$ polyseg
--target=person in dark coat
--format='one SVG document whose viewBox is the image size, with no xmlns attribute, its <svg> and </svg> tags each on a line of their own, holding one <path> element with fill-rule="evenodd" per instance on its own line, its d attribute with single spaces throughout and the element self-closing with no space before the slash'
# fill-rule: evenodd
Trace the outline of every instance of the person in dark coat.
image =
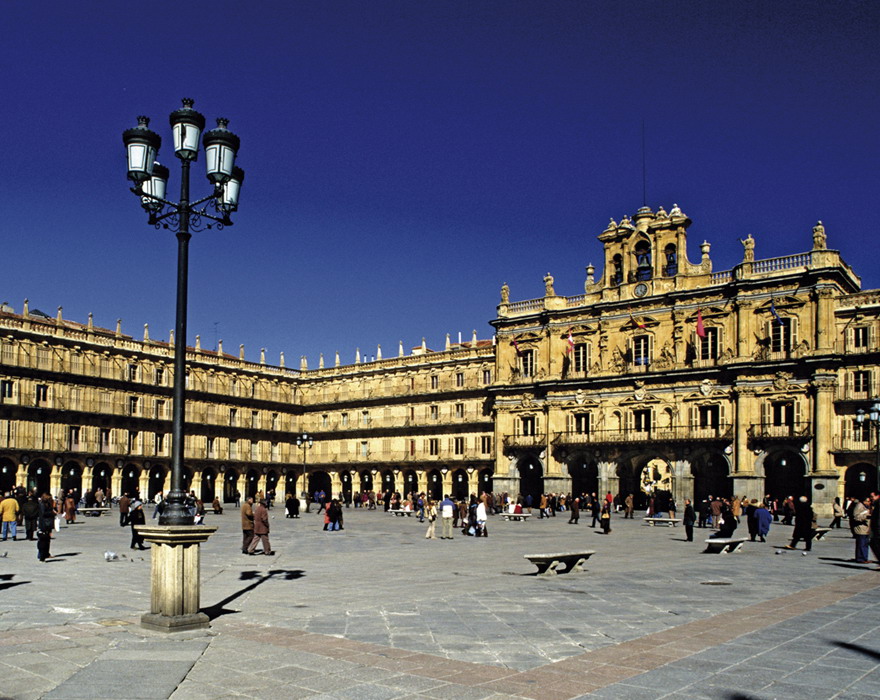
<svg viewBox="0 0 880 700">
<path fill-rule="evenodd" d="M 767 507 L 763 503 L 759 503 L 755 513 L 755 517 L 757 525 L 757 533 L 761 542 L 766 542 L 766 537 L 769 533 L 771 525 L 774 521 L 774 516 Z"/>
<path fill-rule="evenodd" d="M 738 525 L 735 518 L 732 513 L 731 509 L 725 505 L 723 505 L 720 513 L 717 517 L 718 529 L 710 538 L 727 539 L 731 538 Z M 716 519 L 713 514 L 713 521 Z"/>
<path fill-rule="evenodd" d="M 571 502 L 571 510 L 570 515 L 569 524 L 578 524 L 579 518 L 580 502 L 579 498 L 575 497 Z"/>
<path fill-rule="evenodd" d="M 746 520 L 751 542 L 755 542 L 758 534 L 758 523 L 756 515 L 758 508 L 758 503 L 757 499 L 752 499 L 745 508 Z"/>
<path fill-rule="evenodd" d="M 693 542 L 693 535 L 694 525 L 696 521 L 696 514 L 692 504 L 691 500 L 686 498 L 683 516 L 683 523 L 685 528 L 686 536 L 688 542 Z"/>
<path fill-rule="evenodd" d="M 44 493 L 38 502 L 38 513 L 36 525 L 37 535 L 37 559 L 42 562 L 51 558 L 50 552 L 51 538 L 55 522 L 55 511 L 54 504 L 49 494 Z"/>
<path fill-rule="evenodd" d="M 794 506 L 794 515 L 795 521 L 793 534 L 791 543 L 784 548 L 794 550 L 798 541 L 803 540 L 805 544 L 805 551 L 810 551 L 815 527 L 815 516 L 806 496 L 801 496 Z"/>
<path fill-rule="evenodd" d="M 144 537 L 136 531 L 136 525 L 145 525 L 145 516 L 143 508 L 143 503 L 140 501 L 134 501 L 131 505 L 129 516 L 129 522 L 132 534 L 130 548 L 144 550 L 148 548 L 144 546 Z"/>
<path fill-rule="evenodd" d="M 287 518 L 299 518 L 299 499 L 292 493 L 288 493 L 286 499 L 285 505 Z"/>
<path fill-rule="evenodd" d="M 39 513 L 39 503 L 36 495 L 32 493 L 27 498 L 23 506 L 21 506 L 21 516 L 23 519 L 26 530 L 26 536 L 27 540 L 34 540 L 34 534 L 37 528 L 37 521 Z"/>
</svg>

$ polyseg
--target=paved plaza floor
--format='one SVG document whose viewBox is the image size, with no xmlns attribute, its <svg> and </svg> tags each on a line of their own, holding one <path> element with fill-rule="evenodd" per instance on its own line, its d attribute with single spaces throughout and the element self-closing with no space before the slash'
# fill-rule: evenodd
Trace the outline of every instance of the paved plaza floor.
<svg viewBox="0 0 880 700">
<path fill-rule="evenodd" d="M 209 631 L 167 635 L 140 628 L 139 616 L 149 610 L 149 551 L 129 550 L 130 530 L 118 526 L 118 515 L 81 519 L 56 534 L 49 563 L 37 562 L 35 542 L 0 542 L 0 698 L 174 698 L 294 698 L 376 700 L 399 698 L 531 698 L 543 700 L 578 698 L 868 699 L 880 697 L 880 572 L 853 562 L 854 544 L 847 529 L 834 530 L 807 555 L 781 550 L 792 529 L 775 523 L 768 544 L 747 543 L 742 552 L 726 555 L 701 553 L 709 531 L 697 529 L 694 543 L 686 543 L 683 528 L 647 527 L 638 520 L 614 519 L 610 536 L 599 534 L 585 517 L 573 526 L 564 512 L 552 519 L 511 522 L 491 517 L 488 538 L 423 539 L 427 524 L 374 511 L 346 510 L 344 531 L 326 533 L 315 513 L 288 520 L 278 508 L 271 511 L 273 557 L 242 555 L 239 511 L 229 509 L 207 521 L 220 530 L 202 547 L 202 608 L 213 620 Z M 582 572 L 539 577 L 523 554 L 595 550 Z M 105 561 L 106 551 L 118 553 L 118 560 Z"/>
</svg>

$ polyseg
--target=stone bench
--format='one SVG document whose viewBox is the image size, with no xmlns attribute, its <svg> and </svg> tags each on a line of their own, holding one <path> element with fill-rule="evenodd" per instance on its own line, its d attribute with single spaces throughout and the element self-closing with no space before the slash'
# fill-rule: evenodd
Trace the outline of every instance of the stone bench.
<svg viewBox="0 0 880 700">
<path fill-rule="evenodd" d="M 831 528 L 813 528 L 813 539 L 818 541 L 823 539 L 831 530 Z"/>
<path fill-rule="evenodd" d="M 681 518 L 673 518 L 651 517 L 644 517 L 643 520 L 647 525 L 652 526 L 659 524 L 666 526 L 670 526 L 675 527 L 681 522 Z"/>
<path fill-rule="evenodd" d="M 414 511 L 408 511 L 401 509 L 388 509 L 388 513 L 394 516 L 406 517 L 414 515 Z"/>
<path fill-rule="evenodd" d="M 108 513 L 112 510 L 108 507 L 82 507 L 78 508 L 78 512 L 86 516 L 90 515 L 96 517 L 100 517 L 103 513 Z"/>
<path fill-rule="evenodd" d="M 526 521 L 532 516 L 528 513 L 502 513 L 504 519 L 510 521 Z"/>
<path fill-rule="evenodd" d="M 710 538 L 705 540 L 707 545 L 705 553 L 719 553 L 723 554 L 739 552 L 748 538 Z"/>
<path fill-rule="evenodd" d="M 566 565 L 562 572 L 567 573 L 573 571 L 583 571 L 582 564 L 596 552 L 591 550 L 589 551 L 565 553 L 524 555 L 524 557 L 537 566 L 538 570 L 538 575 L 555 575 L 560 572 L 556 570 L 562 565 Z"/>
</svg>

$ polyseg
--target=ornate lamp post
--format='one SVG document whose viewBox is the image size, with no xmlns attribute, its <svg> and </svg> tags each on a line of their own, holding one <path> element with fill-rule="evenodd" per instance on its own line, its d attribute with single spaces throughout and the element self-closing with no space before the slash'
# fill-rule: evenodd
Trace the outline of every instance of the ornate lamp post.
<svg viewBox="0 0 880 700">
<path fill-rule="evenodd" d="M 159 520 L 159 525 L 192 525 L 193 517 L 184 506 L 185 495 L 182 481 L 184 446 L 188 262 L 188 247 L 191 233 L 216 225 L 218 229 L 232 225 L 230 216 L 237 208 L 244 172 L 234 164 L 240 138 L 225 128 L 229 120 L 218 119 L 216 128 L 205 133 L 203 139 L 207 165 L 207 177 L 213 188 L 211 195 L 190 202 L 190 166 L 198 158 L 200 137 L 205 125 L 205 117 L 193 109 L 193 99 L 183 99 L 183 106 L 170 114 L 175 153 L 181 164 L 180 200 L 176 203 L 165 198 L 170 170 L 156 161 L 161 142 L 160 136 L 148 128 L 150 119 L 143 116 L 138 117 L 138 126 L 122 132 L 128 158 L 128 178 L 135 184 L 130 190 L 140 198 L 142 206 L 149 215 L 149 225 L 175 230 L 178 241 L 178 263 L 174 361 L 171 485 L 166 507 Z M 209 213 L 203 205 L 212 207 L 215 213 Z"/>
<path fill-rule="evenodd" d="M 306 493 L 306 512 L 309 513 L 309 501 L 307 471 L 307 458 L 308 448 L 312 447 L 314 443 L 314 439 L 313 436 L 306 433 L 302 433 L 296 436 L 296 444 L 303 448 L 303 482 L 304 490 Z"/>
<path fill-rule="evenodd" d="M 867 421 L 872 425 L 875 431 L 876 447 L 876 465 L 877 473 L 876 492 L 880 494 L 880 401 L 876 401 L 867 412 L 863 408 L 857 411 L 856 419 L 859 424 L 863 424 Z"/>
<path fill-rule="evenodd" d="M 240 139 L 226 129 L 227 119 L 217 119 L 217 128 L 205 133 L 202 140 L 205 150 L 208 179 L 212 186 L 211 195 L 190 202 L 190 166 L 198 157 L 201 134 L 206 119 L 193 109 L 193 100 L 183 99 L 183 107 L 170 114 L 175 153 L 181 164 L 180 198 L 176 203 L 166 198 L 169 169 L 155 161 L 162 141 L 159 135 L 150 130 L 148 117 L 138 117 L 138 125 L 122 133 L 128 159 L 128 177 L 135 185 L 130 189 L 140 200 L 154 227 L 175 230 L 178 241 L 178 256 L 173 399 L 171 485 L 166 507 L 157 526 L 136 526 L 144 538 L 153 544 L 151 562 L 151 611 L 140 618 L 143 627 L 163 631 L 186 631 L 210 626 L 209 617 L 200 611 L 200 545 L 218 528 L 193 525 L 194 518 L 184 507 L 183 472 L 185 413 L 188 247 L 192 231 L 232 225 L 230 215 L 237 210 L 238 196 L 245 173 L 234 165 Z"/>
</svg>

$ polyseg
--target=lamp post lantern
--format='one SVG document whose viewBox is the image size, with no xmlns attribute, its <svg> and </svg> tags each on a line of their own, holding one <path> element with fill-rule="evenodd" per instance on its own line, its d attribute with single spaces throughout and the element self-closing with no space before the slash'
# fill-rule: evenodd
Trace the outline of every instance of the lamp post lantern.
<svg viewBox="0 0 880 700">
<path fill-rule="evenodd" d="M 862 426 L 866 421 L 875 429 L 875 436 L 876 458 L 875 462 L 876 472 L 876 493 L 880 494 L 880 400 L 876 400 L 867 412 L 863 409 L 858 409 L 856 417 L 857 422 Z"/>
<path fill-rule="evenodd" d="M 176 203 L 165 198 L 170 169 L 156 161 L 161 144 L 161 137 L 149 129 L 148 117 L 138 117 L 138 125 L 123 132 L 128 159 L 128 178 L 135 184 L 130 190 L 140 198 L 142 206 L 148 214 L 150 226 L 175 230 L 178 241 L 178 257 L 173 390 L 171 486 L 166 500 L 167 505 L 159 520 L 159 525 L 193 525 L 193 517 L 184 506 L 183 473 L 184 442 L 188 264 L 188 247 L 192 232 L 215 226 L 219 229 L 233 224 L 230 215 L 236 210 L 244 172 L 234 165 L 240 139 L 227 129 L 228 119 L 218 119 L 216 128 L 205 133 L 203 140 L 206 156 L 207 177 L 212 186 L 211 194 L 195 201 L 190 201 L 190 165 L 198 159 L 200 138 L 205 125 L 205 117 L 193 109 L 193 100 L 184 98 L 182 107 L 169 115 L 175 153 L 181 164 L 180 198 Z"/>
<path fill-rule="evenodd" d="M 183 487 L 183 470 L 185 422 L 186 352 L 188 266 L 188 246 L 192 231 L 232 225 L 230 215 L 237 210 L 238 197 L 245 173 L 234 164 L 240 140 L 226 128 L 227 120 L 218 118 L 218 126 L 201 137 L 206 118 L 194 110 L 192 99 L 183 99 L 183 106 L 170 114 L 174 150 L 181 167 L 180 197 L 177 202 L 167 200 L 166 193 L 170 170 L 156 161 L 162 139 L 149 128 L 149 118 L 138 116 L 138 125 L 122 133 L 128 160 L 128 178 L 134 185 L 130 190 L 139 198 L 151 226 L 176 232 L 178 251 L 172 430 L 171 487 L 158 525 L 138 525 L 138 532 L 153 545 L 151 560 L 151 611 L 140 618 L 143 627 L 161 631 L 181 631 L 210 627 L 210 619 L 200 609 L 200 547 L 218 528 L 194 524 L 194 518 L 186 508 Z M 193 202 L 190 198 L 190 167 L 198 159 L 200 138 L 205 149 L 208 178 L 212 193 Z"/>
</svg>

